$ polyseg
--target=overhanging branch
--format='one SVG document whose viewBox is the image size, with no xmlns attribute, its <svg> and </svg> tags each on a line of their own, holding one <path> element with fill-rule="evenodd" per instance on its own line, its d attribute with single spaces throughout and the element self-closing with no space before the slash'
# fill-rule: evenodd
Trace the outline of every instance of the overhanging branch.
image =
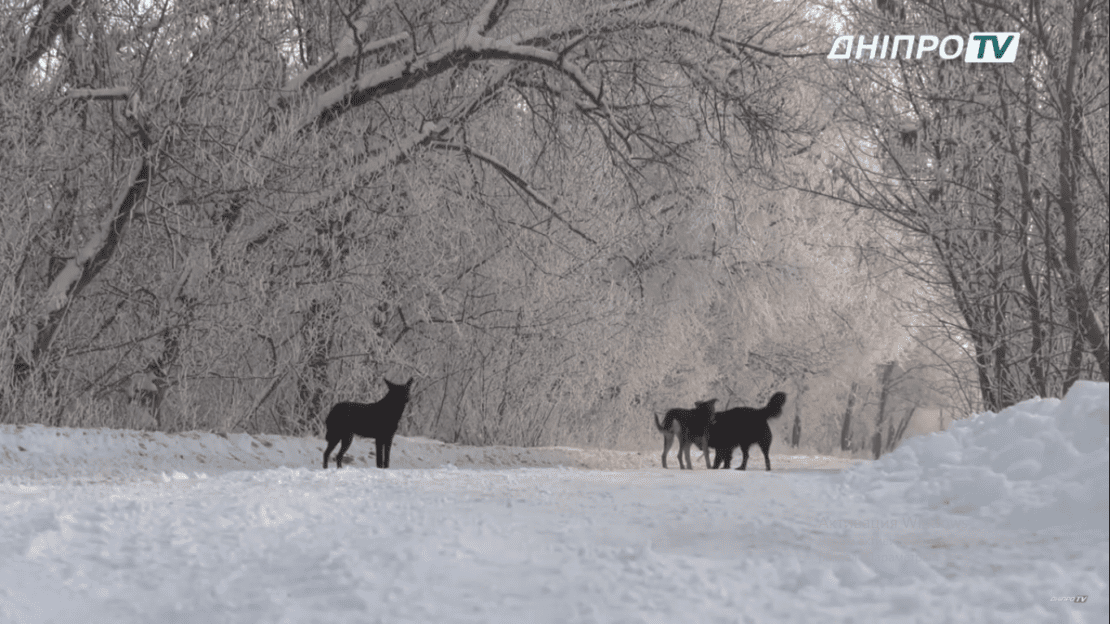
<svg viewBox="0 0 1110 624">
<path fill-rule="evenodd" d="M 578 236 L 594 245 L 598 244 L 593 239 L 567 221 L 558 211 L 552 202 L 548 200 L 537 191 L 522 177 L 505 164 L 490 155 L 465 145 L 445 141 L 433 140 L 428 143 L 429 147 L 463 153 L 482 161 L 495 169 L 507 180 L 535 202 L 546 209 L 557 220 Z"/>
</svg>

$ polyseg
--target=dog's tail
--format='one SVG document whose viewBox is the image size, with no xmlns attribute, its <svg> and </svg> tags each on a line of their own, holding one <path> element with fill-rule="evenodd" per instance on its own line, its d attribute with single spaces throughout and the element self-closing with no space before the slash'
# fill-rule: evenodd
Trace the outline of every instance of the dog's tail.
<svg viewBox="0 0 1110 624">
<path fill-rule="evenodd" d="M 767 415 L 766 418 L 776 418 L 782 415 L 782 409 L 788 396 L 783 392 L 776 392 L 768 402 L 767 406 L 764 409 Z"/>
<path fill-rule="evenodd" d="M 665 433 L 669 431 L 669 429 L 663 426 L 660 422 L 657 414 L 653 412 L 654 421 L 656 426 L 659 431 Z"/>
</svg>

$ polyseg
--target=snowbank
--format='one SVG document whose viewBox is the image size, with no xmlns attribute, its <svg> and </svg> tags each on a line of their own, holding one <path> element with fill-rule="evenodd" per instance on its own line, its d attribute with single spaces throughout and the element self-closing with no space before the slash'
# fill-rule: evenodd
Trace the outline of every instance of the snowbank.
<svg viewBox="0 0 1110 624">
<path fill-rule="evenodd" d="M 911 439 L 877 461 L 862 464 L 842 475 L 848 487 L 863 492 L 870 501 L 920 502 L 934 508 L 946 508 L 956 513 L 1002 519 L 1015 528 L 1035 529 L 1069 524 L 1079 528 L 1106 528 L 1108 515 L 1110 456 L 1108 442 L 1108 383 L 1079 381 L 1070 390 L 1064 400 L 1038 398 L 1022 402 L 996 413 L 986 412 L 955 423 L 949 430 Z"/>
</svg>

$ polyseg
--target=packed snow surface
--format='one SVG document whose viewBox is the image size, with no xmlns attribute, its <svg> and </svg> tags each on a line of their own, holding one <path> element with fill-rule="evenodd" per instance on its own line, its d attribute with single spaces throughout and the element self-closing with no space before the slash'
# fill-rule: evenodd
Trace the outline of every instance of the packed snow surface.
<svg viewBox="0 0 1110 624">
<path fill-rule="evenodd" d="M 773 454 L 771 471 L 705 470 L 696 458 L 694 471 L 661 470 L 658 454 L 555 448 L 462 447 L 423 439 L 396 439 L 389 471 L 373 468 L 372 441 L 355 440 L 350 468 L 321 470 L 323 440 L 267 436 L 151 433 L 0 425 L 0 622 L 554 622 L 1106 622 L 1108 618 L 1108 385 L 1081 381 L 1062 400 L 1036 399 L 957 422 L 946 432 L 912 439 L 876 462 Z"/>
</svg>

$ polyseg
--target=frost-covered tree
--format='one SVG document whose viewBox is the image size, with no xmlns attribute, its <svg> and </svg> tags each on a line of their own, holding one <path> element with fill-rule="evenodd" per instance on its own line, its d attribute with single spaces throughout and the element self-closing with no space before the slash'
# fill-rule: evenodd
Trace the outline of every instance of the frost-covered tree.
<svg viewBox="0 0 1110 624">
<path fill-rule="evenodd" d="M 884 3 L 848 2 L 835 7 L 852 33 L 902 34 L 911 33 L 963 34 L 988 31 L 1020 31 L 1020 45 L 1015 63 L 977 64 L 939 60 L 835 61 L 828 66 L 850 129 L 831 153 L 840 154 L 841 198 L 885 217 L 905 234 L 897 261 L 922 284 L 914 307 L 932 319 L 933 333 L 954 341 L 971 360 L 981 405 L 994 411 L 1030 396 L 1060 396 L 1079 377 L 1110 379 L 1110 352 L 1107 341 L 1108 306 L 1106 225 L 1108 218 L 1108 92 L 1107 3 L 1084 0 L 1064 0 L 1038 3 L 910 0 Z"/>
<path fill-rule="evenodd" d="M 745 234 L 706 235 L 751 208 L 726 202 L 721 179 L 740 180 L 793 144 L 801 109 L 787 99 L 793 69 L 785 61 L 805 44 L 802 5 L 787 2 L 506 0 L 413 1 L 171 2 L 4 2 L 0 18 L 0 173 L 4 247 L 3 418 L 72 424 L 121 423 L 123 407 L 164 428 L 211 427 L 313 432 L 329 401 L 380 394 L 380 376 L 418 376 L 408 431 L 473 442 L 615 441 L 656 407 L 696 399 L 724 375 L 711 352 L 722 333 L 721 304 L 740 301 L 757 314 L 733 335 L 746 345 L 780 306 L 754 283 L 790 273 L 780 265 L 759 266 L 750 246 L 734 259 L 713 245 L 737 246 Z"/>
</svg>

